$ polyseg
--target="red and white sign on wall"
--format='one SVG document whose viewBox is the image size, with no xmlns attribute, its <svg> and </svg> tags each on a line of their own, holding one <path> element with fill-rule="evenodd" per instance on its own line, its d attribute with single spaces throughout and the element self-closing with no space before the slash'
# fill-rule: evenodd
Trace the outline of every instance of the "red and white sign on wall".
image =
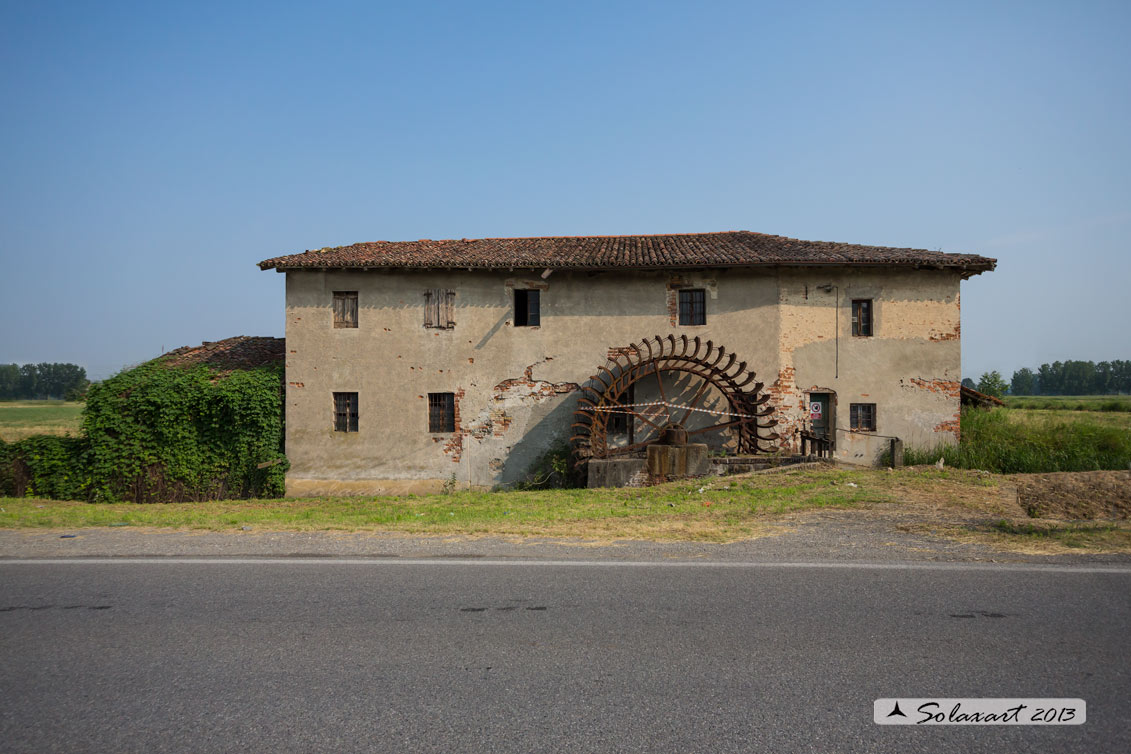
<svg viewBox="0 0 1131 754">
<path fill-rule="evenodd" d="M 822 404 L 819 402 L 810 402 L 810 420 L 820 420 L 822 417 Z"/>
</svg>

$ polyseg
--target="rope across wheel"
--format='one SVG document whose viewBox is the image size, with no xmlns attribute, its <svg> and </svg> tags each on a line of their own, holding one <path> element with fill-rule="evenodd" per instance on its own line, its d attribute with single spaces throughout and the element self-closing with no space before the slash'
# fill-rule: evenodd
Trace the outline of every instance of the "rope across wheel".
<svg viewBox="0 0 1131 754">
<path fill-rule="evenodd" d="M 605 458 L 637 452 L 651 444 L 664 442 L 664 437 L 678 436 L 689 438 L 709 433 L 730 433 L 739 453 L 769 452 L 776 437 L 769 431 L 778 423 L 769 417 L 774 413 L 753 370 L 724 347 L 696 338 L 657 335 L 617 351 L 583 387 L 574 419 L 571 441 L 578 466 L 596 458 Z M 630 429 L 625 444 L 610 443 L 610 426 L 618 416 Z M 649 389 L 659 394 L 657 399 L 636 401 L 629 398 Z M 666 392 L 677 385 L 681 395 L 669 397 Z M 716 405 L 702 405 L 708 394 Z M 633 430 L 639 426 L 641 435 L 638 439 Z M 706 416 L 714 423 L 701 425 Z"/>
</svg>

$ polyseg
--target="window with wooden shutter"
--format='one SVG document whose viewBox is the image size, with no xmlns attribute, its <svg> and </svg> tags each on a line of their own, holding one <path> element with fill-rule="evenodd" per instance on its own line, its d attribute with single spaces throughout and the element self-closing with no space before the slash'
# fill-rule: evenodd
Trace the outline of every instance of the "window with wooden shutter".
<svg viewBox="0 0 1131 754">
<path fill-rule="evenodd" d="M 852 302 L 852 335 L 857 336 L 873 336 L 873 308 L 871 299 L 854 299 Z"/>
<path fill-rule="evenodd" d="M 454 312 L 454 305 L 455 291 L 444 289 L 430 289 L 424 292 L 425 309 L 424 316 L 424 326 L 428 328 L 449 329 L 455 327 Z"/>
<path fill-rule="evenodd" d="M 333 328 L 358 328 L 358 291 L 333 291 Z"/>
</svg>

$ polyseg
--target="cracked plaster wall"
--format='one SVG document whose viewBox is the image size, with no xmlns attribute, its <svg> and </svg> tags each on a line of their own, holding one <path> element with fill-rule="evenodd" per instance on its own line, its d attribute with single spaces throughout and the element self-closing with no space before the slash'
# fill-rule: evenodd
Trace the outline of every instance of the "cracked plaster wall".
<svg viewBox="0 0 1131 754">
<path fill-rule="evenodd" d="M 555 272 L 545 280 L 535 271 L 304 271 L 287 273 L 287 416 L 288 494 L 370 494 L 438 490 L 454 475 L 459 486 L 487 487 L 517 481 L 541 454 L 569 438 L 578 387 L 606 361 L 609 351 L 654 335 L 683 334 L 714 340 L 747 361 L 774 396 L 784 449 L 794 449 L 804 414 L 806 388 L 823 386 L 837 392 L 837 424 L 847 427 L 850 400 L 878 403 L 879 432 L 915 440 L 953 441 L 958 397 L 917 386 L 911 378 L 954 384 L 960 379 L 959 340 L 931 336 L 958 331 L 958 276 L 939 272 L 868 272 L 829 268 L 802 271 L 702 271 L 619 273 Z M 706 326 L 671 326 L 671 293 L 682 286 L 708 289 Z M 455 290 L 455 327 L 443 330 L 423 328 L 423 292 L 436 287 Z M 457 395 L 457 433 L 429 434 L 427 393 L 451 392 Z M 541 289 L 541 326 L 520 328 L 512 325 L 514 288 Z M 333 432 L 333 391 L 359 392 L 359 432 Z M 849 301 L 853 296 L 876 299 L 876 338 L 851 338 Z M 331 293 L 342 290 L 359 291 L 359 328 L 332 328 Z M 826 281 L 841 286 L 840 376 L 835 376 L 835 296 L 814 291 Z M 843 460 L 871 462 L 876 442 L 857 438 L 843 443 Z"/>
</svg>

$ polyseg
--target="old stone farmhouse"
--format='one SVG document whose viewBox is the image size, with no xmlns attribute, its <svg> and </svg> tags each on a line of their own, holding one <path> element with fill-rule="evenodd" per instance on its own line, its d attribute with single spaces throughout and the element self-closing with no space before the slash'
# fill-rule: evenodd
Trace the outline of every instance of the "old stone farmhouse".
<svg viewBox="0 0 1131 754">
<path fill-rule="evenodd" d="M 259 267 L 286 273 L 286 453 L 291 463 L 287 494 L 389 493 L 438 489 L 446 483 L 487 487 L 517 481 L 546 450 L 571 443 L 578 459 L 632 456 L 674 427 L 718 454 L 794 453 L 815 440 L 842 462 L 876 463 L 895 437 L 915 446 L 955 442 L 959 431 L 960 281 L 995 267 L 995 260 L 975 255 L 809 241 L 737 231 L 686 235 L 529 238 L 360 243 L 268 259 Z"/>
</svg>

